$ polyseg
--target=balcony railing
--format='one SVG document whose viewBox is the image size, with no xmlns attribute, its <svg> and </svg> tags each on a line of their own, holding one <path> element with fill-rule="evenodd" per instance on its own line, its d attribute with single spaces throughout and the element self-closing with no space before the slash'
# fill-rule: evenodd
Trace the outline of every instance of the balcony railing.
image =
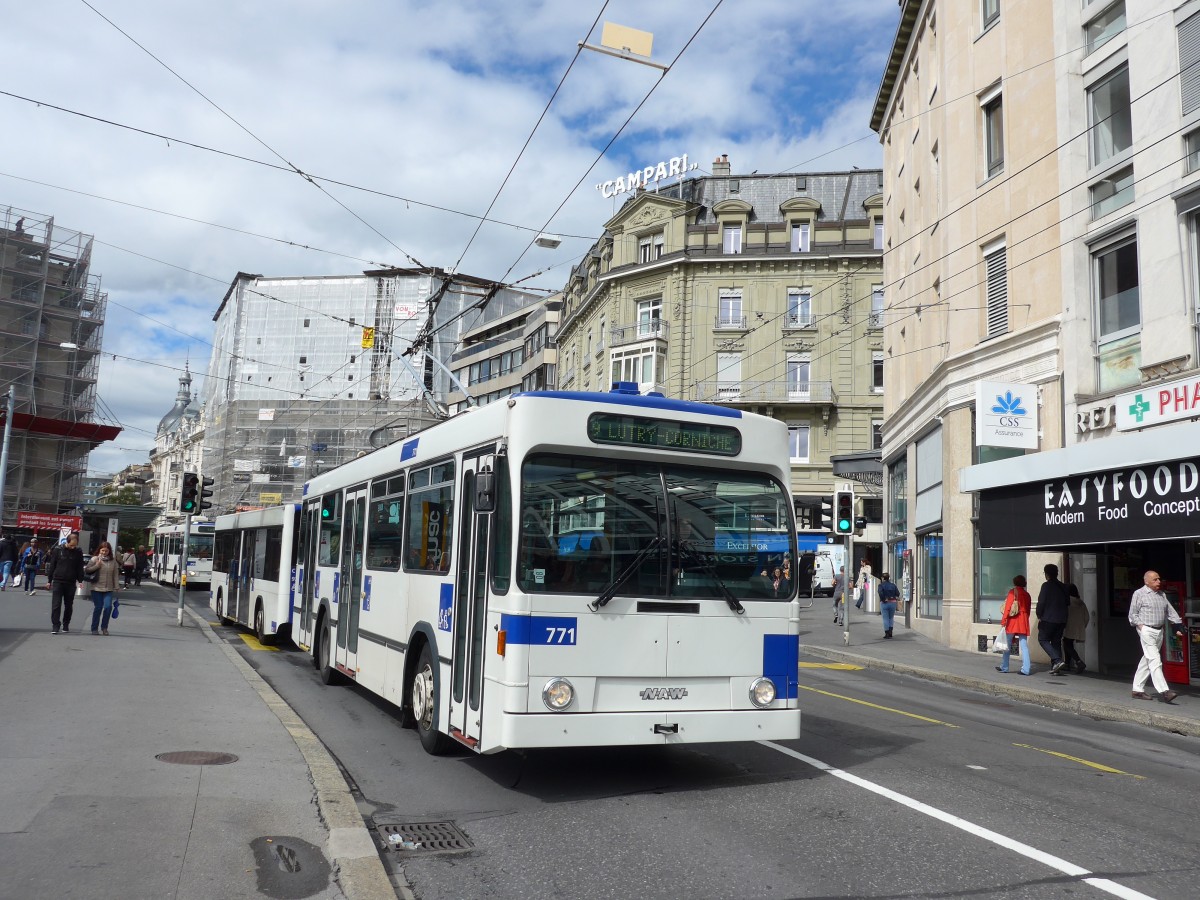
<svg viewBox="0 0 1200 900">
<path fill-rule="evenodd" d="M 610 346 L 624 345 L 652 339 L 665 340 L 669 338 L 669 322 L 662 319 L 657 318 L 630 324 L 612 326 L 610 332 Z"/>
<path fill-rule="evenodd" d="M 727 315 L 718 315 L 714 322 L 714 328 L 719 330 L 723 329 L 742 330 L 746 329 L 747 318 L 745 316 Z"/>
<path fill-rule="evenodd" d="M 785 379 L 767 381 L 738 381 L 718 380 L 698 382 L 695 387 L 695 399 L 700 402 L 781 403 L 806 403 L 827 404 L 837 401 L 831 382 L 796 382 Z"/>
<path fill-rule="evenodd" d="M 812 328 L 816 326 L 816 317 L 810 314 L 789 314 L 784 321 L 784 327 L 801 329 Z"/>
</svg>

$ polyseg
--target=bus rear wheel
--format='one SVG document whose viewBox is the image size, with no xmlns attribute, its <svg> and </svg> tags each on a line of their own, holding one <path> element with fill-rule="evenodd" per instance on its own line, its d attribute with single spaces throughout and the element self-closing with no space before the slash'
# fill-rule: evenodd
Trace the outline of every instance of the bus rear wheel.
<svg viewBox="0 0 1200 900">
<path fill-rule="evenodd" d="M 218 591 L 216 607 L 216 612 L 218 620 L 222 626 L 230 624 L 230 620 L 224 615 L 224 601 L 222 592 Z"/>
<path fill-rule="evenodd" d="M 259 642 L 265 645 L 273 643 L 273 635 L 268 635 L 265 631 L 265 617 L 262 605 L 259 602 L 256 606 L 254 621 L 254 627 L 255 635 Z"/>
<path fill-rule="evenodd" d="M 327 685 L 334 685 L 340 683 L 341 677 L 337 670 L 330 664 L 330 646 L 331 636 L 327 620 L 322 617 L 318 630 L 317 660 L 316 664 L 321 681 Z"/>
<path fill-rule="evenodd" d="M 427 643 L 422 646 L 412 684 L 411 697 L 413 715 L 416 721 L 416 727 L 423 749 L 431 755 L 443 755 L 451 746 L 448 738 L 437 730 L 437 713 L 440 706 L 438 685 L 433 668 L 433 659 L 430 647 Z"/>
</svg>

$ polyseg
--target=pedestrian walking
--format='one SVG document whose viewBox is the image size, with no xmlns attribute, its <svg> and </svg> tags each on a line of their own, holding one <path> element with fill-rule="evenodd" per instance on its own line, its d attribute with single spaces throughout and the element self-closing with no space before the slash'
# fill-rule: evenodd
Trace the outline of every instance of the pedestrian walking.
<svg viewBox="0 0 1200 900">
<path fill-rule="evenodd" d="M 0 591 L 6 591 L 13 568 L 17 560 L 17 546 L 10 536 L 3 533 L 0 537 Z"/>
<path fill-rule="evenodd" d="M 43 554 L 38 542 L 38 538 L 34 536 L 22 551 L 20 558 L 20 565 L 22 576 L 22 583 L 28 596 L 36 592 L 36 577 L 41 568 L 43 561 Z"/>
<path fill-rule="evenodd" d="M 1066 586 L 1058 579 L 1059 569 L 1055 564 L 1048 564 L 1044 567 L 1045 581 L 1040 589 L 1036 609 L 1038 620 L 1038 642 L 1051 660 L 1050 675 L 1063 675 L 1066 664 L 1062 657 L 1062 638 L 1066 625 L 1069 606 L 1069 596 Z"/>
<path fill-rule="evenodd" d="M 1075 584 L 1071 583 L 1066 585 L 1069 596 L 1068 616 L 1063 638 L 1063 657 L 1067 667 L 1073 668 L 1076 673 L 1083 673 L 1087 668 L 1075 646 L 1076 641 L 1083 642 L 1086 638 L 1086 629 L 1090 621 L 1090 613 Z"/>
<path fill-rule="evenodd" d="M 84 573 L 83 555 L 78 546 L 78 535 L 72 534 L 61 544 L 51 551 L 47 564 L 47 577 L 51 590 L 51 610 L 52 634 L 68 633 L 73 613 L 73 608 L 77 585 L 82 581 Z"/>
<path fill-rule="evenodd" d="M 140 587 L 141 583 L 143 577 L 148 574 L 150 566 L 144 546 L 139 546 L 135 555 L 135 570 L 134 585 Z"/>
<path fill-rule="evenodd" d="M 109 635 L 108 627 L 115 597 L 120 588 L 119 584 L 120 568 L 113 558 L 110 544 L 106 541 L 100 544 L 96 554 L 85 567 L 85 575 L 96 575 L 96 580 L 92 583 L 90 595 L 93 603 L 91 634 Z"/>
<path fill-rule="evenodd" d="M 128 589 L 134 580 L 137 567 L 137 561 L 134 552 L 130 549 L 122 552 L 119 548 L 123 578 L 123 586 Z"/>
<path fill-rule="evenodd" d="M 1145 573 L 1143 587 L 1135 591 L 1131 599 L 1128 621 L 1137 631 L 1142 650 L 1142 656 L 1135 672 L 1131 695 L 1136 699 L 1150 699 L 1144 691 L 1147 679 L 1151 680 L 1161 702 L 1170 703 L 1179 695 L 1169 688 L 1162 670 L 1161 651 L 1165 629 L 1168 624 L 1181 636 L 1184 630 L 1180 616 L 1161 587 L 1162 579 L 1156 571 L 1150 570 Z"/>
<path fill-rule="evenodd" d="M 893 636 L 894 618 L 900 594 L 899 589 L 890 579 L 890 574 L 885 572 L 880 575 L 880 581 L 877 587 L 877 593 L 880 603 L 880 608 L 885 638 L 890 640 Z"/>
<path fill-rule="evenodd" d="M 1008 673 L 1010 669 L 1010 654 L 1019 647 L 1022 663 L 1020 674 L 1026 676 L 1031 675 L 1031 660 L 1028 642 L 1030 631 L 1030 617 L 1032 598 L 1026 589 L 1027 581 L 1022 574 L 1013 577 L 1013 586 L 1008 593 L 1002 609 L 1002 620 L 1007 637 L 1009 649 L 1002 654 L 1001 664 L 995 668 L 1002 673 Z"/>
<path fill-rule="evenodd" d="M 833 594 L 834 622 L 839 623 L 845 607 L 845 595 L 846 581 L 845 570 L 844 566 L 839 568 L 838 574 L 834 577 L 833 584 Z"/>
<path fill-rule="evenodd" d="M 872 568 L 868 559 L 864 557 L 861 561 L 856 583 L 855 585 L 858 595 L 856 602 L 856 608 L 862 609 L 863 605 L 868 600 L 868 595 L 872 585 Z"/>
</svg>

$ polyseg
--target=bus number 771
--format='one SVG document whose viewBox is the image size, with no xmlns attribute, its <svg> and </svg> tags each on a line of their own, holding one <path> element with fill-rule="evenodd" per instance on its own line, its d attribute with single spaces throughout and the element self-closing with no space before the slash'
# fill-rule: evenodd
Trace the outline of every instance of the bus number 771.
<svg viewBox="0 0 1200 900">
<path fill-rule="evenodd" d="M 546 644 L 559 644 L 576 645 L 576 629 L 573 627 L 556 627 L 546 626 Z"/>
</svg>

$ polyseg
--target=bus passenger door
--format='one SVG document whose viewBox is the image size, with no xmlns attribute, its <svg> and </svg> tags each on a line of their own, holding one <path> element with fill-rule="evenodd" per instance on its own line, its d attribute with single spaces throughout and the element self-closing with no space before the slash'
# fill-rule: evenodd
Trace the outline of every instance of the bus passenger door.
<svg viewBox="0 0 1200 900">
<path fill-rule="evenodd" d="M 492 515 L 476 509 L 477 480 L 480 472 L 492 473 L 495 455 L 489 454 L 463 460 L 462 493 L 459 509 L 456 579 L 454 586 L 453 618 L 452 689 L 450 700 L 450 726 L 472 745 L 480 738 L 482 717 L 483 659 L 486 626 L 488 538 Z"/>
<path fill-rule="evenodd" d="M 236 591 L 231 591 L 236 596 L 235 619 L 246 626 L 252 624 L 251 595 L 253 583 L 255 552 L 258 531 L 250 529 L 241 532 L 241 546 L 238 562 Z"/>
<path fill-rule="evenodd" d="M 362 600 L 365 516 L 367 491 L 365 485 L 346 492 L 341 541 L 339 610 L 337 625 L 337 634 L 334 661 L 337 668 L 352 677 L 357 677 L 356 664 L 359 622 Z"/>
<path fill-rule="evenodd" d="M 300 608 L 299 619 L 293 631 L 293 638 L 300 649 L 308 649 L 312 647 L 314 623 L 313 619 L 317 537 L 319 532 L 320 514 L 320 500 L 307 502 L 303 512 L 300 543 L 297 559 L 300 597 Z"/>
</svg>

